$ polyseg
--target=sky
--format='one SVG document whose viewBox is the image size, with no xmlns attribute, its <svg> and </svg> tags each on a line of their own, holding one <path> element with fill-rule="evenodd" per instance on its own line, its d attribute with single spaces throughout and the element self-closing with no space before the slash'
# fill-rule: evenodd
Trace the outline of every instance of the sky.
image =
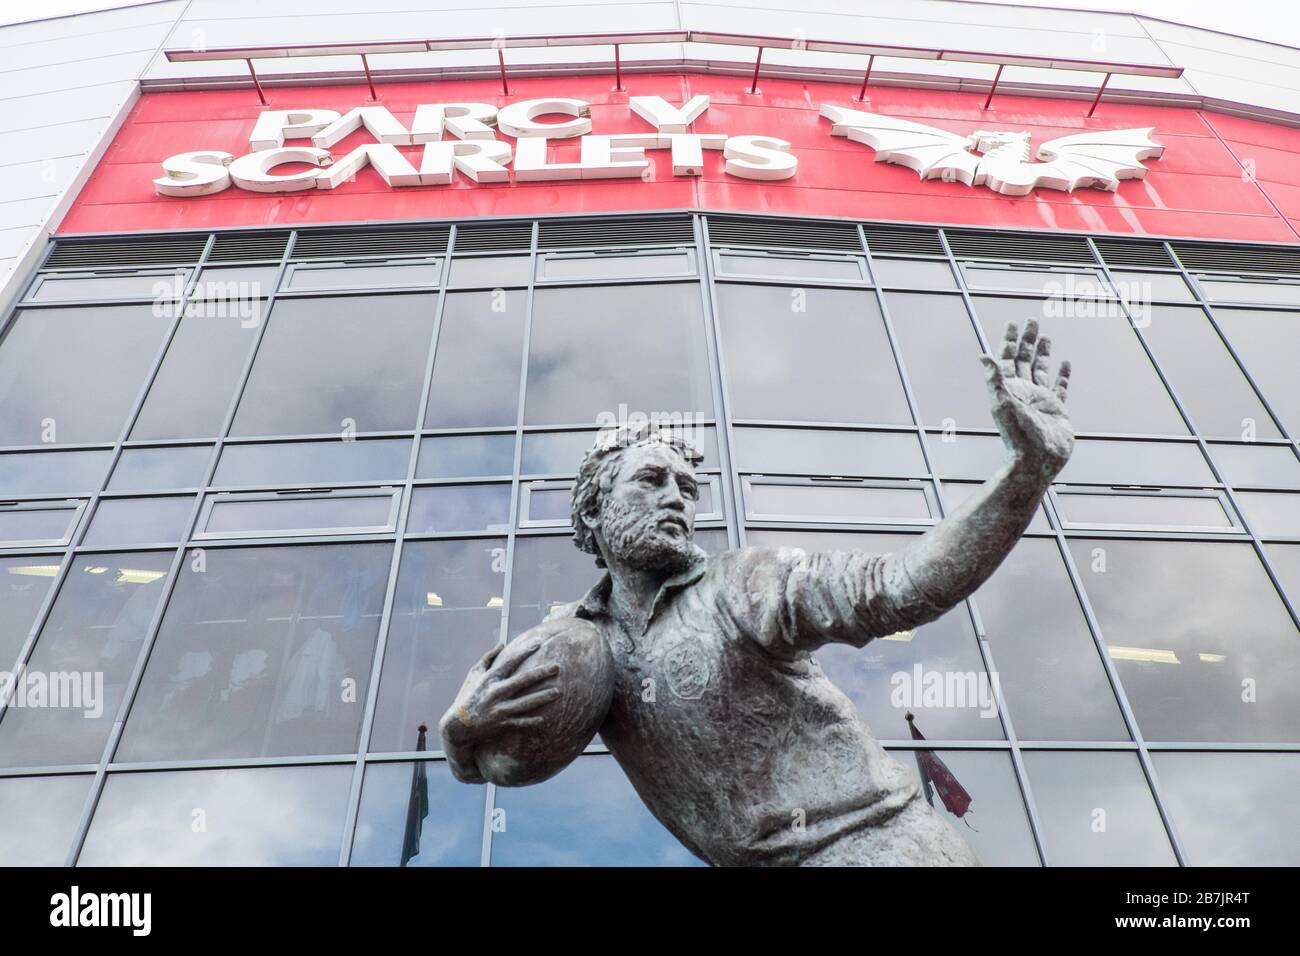
<svg viewBox="0 0 1300 956">
<path fill-rule="evenodd" d="M 1006 0 L 1012 5 L 1135 12 L 1158 18 L 1300 47 L 1300 5 L 1293 0 L 1239 0 L 1230 4 L 1224 0 L 1054 0 Z M 114 0 L 40 0 L 39 5 L 19 0 L 0 0 L 0 24 L 128 5 Z M 893 0 L 881 6 L 893 12 L 905 9 L 905 4 Z"/>
</svg>

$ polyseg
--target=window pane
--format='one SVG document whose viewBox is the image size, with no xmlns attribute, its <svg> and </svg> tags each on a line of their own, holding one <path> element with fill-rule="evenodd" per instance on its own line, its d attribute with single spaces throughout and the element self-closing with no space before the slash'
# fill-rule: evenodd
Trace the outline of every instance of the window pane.
<svg viewBox="0 0 1300 956">
<path fill-rule="evenodd" d="M 62 866 L 75 836 L 83 805 L 93 780 L 90 775 L 0 778 L 0 866 Z"/>
<path fill-rule="evenodd" d="M 1235 351 L 1262 391 L 1293 436 L 1300 431 L 1300 379 L 1295 372 L 1295 356 L 1300 354 L 1300 313 L 1294 312 L 1214 308 L 1214 315 Z"/>
<path fill-rule="evenodd" d="M 188 277 L 188 270 L 179 270 L 173 273 L 146 274 L 48 275 L 39 285 L 34 297 L 36 301 L 48 302 L 59 301 L 101 301 L 109 299 L 160 299 L 175 300 L 183 290 Z"/>
<path fill-rule="evenodd" d="M 555 474 L 560 475 L 575 475 L 586 452 L 592 447 L 599 432 L 595 429 L 573 431 L 524 433 L 521 473 L 525 475 Z M 712 425 L 686 428 L 670 427 L 671 433 L 687 439 L 704 457 L 697 467 L 707 469 L 720 467 L 716 431 Z"/>
<path fill-rule="evenodd" d="M 112 450 L 102 450 L 18 453 L 0 454 L 0 495 L 27 495 L 84 494 L 98 491 L 112 457 Z"/>
<path fill-rule="evenodd" d="M 234 315 L 215 317 L 187 313 L 182 319 L 131 434 L 132 439 L 171 439 L 216 437 L 221 431 L 249 351 L 257 333 L 257 322 Z"/>
<path fill-rule="evenodd" d="M 619 409 L 646 414 L 664 412 L 704 419 L 713 413 L 699 286 L 693 283 L 672 284 L 540 290 L 535 294 L 525 418 L 526 424 L 561 424 L 598 423 L 602 414 L 622 417 Z"/>
<path fill-rule="evenodd" d="M 1151 320 L 1143 331 L 1163 369 L 1201 434 L 1242 437 L 1251 422 L 1259 438 L 1276 438 L 1280 434 L 1201 308 L 1156 307 L 1151 309 Z"/>
<path fill-rule="evenodd" d="M 974 594 L 1017 735 L 1023 740 L 1125 740 L 1129 737 L 1091 634 L 1055 541 L 1023 538 L 992 577 Z"/>
<path fill-rule="evenodd" d="M 508 286 L 528 285 L 530 275 L 530 256 L 525 255 L 470 258 L 453 258 L 447 287 L 454 289 L 475 287 L 498 288 Z"/>
<path fill-rule="evenodd" d="M 74 693 L 64 701 L 77 706 L 8 708 L 0 725 L 0 766 L 33 766 L 99 762 L 152 616 L 164 592 L 164 583 L 173 551 L 102 555 L 82 555 L 74 561 L 28 663 L 28 675 L 55 672 L 78 676 L 69 689 L 83 689 L 79 701 Z M 102 692 L 98 684 L 98 673 L 103 674 Z"/>
<path fill-rule="evenodd" d="M 62 443 L 116 441 L 172 319 L 148 306 L 125 306 L 110 308 L 20 310 L 0 344 L 0 422 L 0 445 L 42 444 L 51 433 Z"/>
<path fill-rule="evenodd" d="M 979 358 L 981 354 L 980 344 L 962 299 L 958 296 L 888 293 L 887 304 L 911 385 L 925 424 L 957 428 L 993 428 L 987 388 Z"/>
<path fill-rule="evenodd" d="M 811 429 L 753 428 L 735 427 L 734 432 L 735 455 L 738 471 L 770 474 L 818 475 L 852 477 L 909 477 L 926 475 L 926 469 L 916 435 L 907 433 L 869 432 Z"/>
<path fill-rule="evenodd" d="M 555 607 L 579 600 L 599 580 L 602 573 L 595 565 L 593 556 L 576 550 L 570 534 L 555 536 L 523 536 L 516 538 L 512 567 L 509 632 L 511 638 L 542 622 Z"/>
<path fill-rule="evenodd" d="M 866 291 L 720 284 L 717 288 L 724 355 L 733 417 L 744 419 L 911 424 L 911 418 L 874 294 Z"/>
<path fill-rule="evenodd" d="M 370 496 L 337 495 L 324 497 L 295 498 L 289 497 L 264 500 L 231 500 L 219 495 L 215 498 L 203 529 L 205 534 L 284 533 L 326 529 L 339 532 L 381 530 L 392 526 L 393 494 L 385 494 Z"/>
<path fill-rule="evenodd" d="M 512 474 L 514 469 L 515 434 L 453 435 L 422 439 L 416 476 L 422 478 L 492 477 Z"/>
<path fill-rule="evenodd" d="M 212 484 L 218 486 L 303 484 L 318 485 L 365 481 L 404 480 L 408 469 L 411 446 L 409 439 L 349 441 L 335 440 L 326 441 L 225 445 Z"/>
<path fill-rule="evenodd" d="M 1058 297 L 1097 296 L 1108 294 L 1108 290 L 1097 272 L 1072 272 L 1049 270 L 1013 269 L 964 262 L 961 267 L 968 286 L 973 289 L 1008 289 L 1037 292 Z"/>
<path fill-rule="evenodd" d="M 1142 442 L 1094 439 L 1077 440 L 1071 458 L 1058 477 L 1059 482 L 1163 486 L 1214 483 L 1215 479 L 1197 445 L 1191 442 Z"/>
<path fill-rule="evenodd" d="M 1172 273 L 1157 273 L 1111 270 L 1111 274 L 1121 298 L 1134 305 L 1145 305 L 1153 301 L 1168 300 L 1183 302 L 1191 302 L 1195 301 L 1190 289 L 1180 275 Z"/>
<path fill-rule="evenodd" d="M 1300 537 L 1300 495 L 1283 493 L 1240 492 L 1235 495 L 1237 501 L 1244 510 L 1254 532 L 1262 536 Z"/>
<path fill-rule="evenodd" d="M 109 491 L 148 491 L 196 487 L 203 483 L 212 449 L 208 444 L 165 448 L 124 448 L 108 486 Z"/>
<path fill-rule="evenodd" d="M 588 755 L 580 757 L 556 777 L 535 786 L 496 789 L 496 805 L 509 822 L 507 828 L 493 835 L 491 863 L 495 866 L 704 866 L 703 862 L 692 855 L 650 814 L 611 755 Z"/>
<path fill-rule="evenodd" d="M 479 427 L 516 424 L 524 324 L 528 295 L 523 291 L 504 291 L 499 294 L 489 292 L 447 294 L 438 334 L 429 402 L 424 425 L 428 428 Z"/>
<path fill-rule="evenodd" d="M 1247 487 L 1251 486 L 1289 488 L 1300 490 L 1300 464 L 1294 451 L 1288 446 L 1212 443 L 1209 446 L 1211 455 L 1227 483 L 1236 487 Z"/>
<path fill-rule="evenodd" d="M 343 765 L 110 774 L 77 864 L 84 866 L 332 866 L 337 865 L 353 764 Z M 195 808 L 204 810 L 205 831 L 194 831 Z"/>
<path fill-rule="evenodd" d="M 1153 760 L 1162 793 L 1190 866 L 1300 866 L 1300 805 L 1294 797 L 1300 786 L 1300 753 L 1154 753 Z"/>
<path fill-rule="evenodd" d="M 522 519 L 530 522 L 545 521 L 562 521 L 569 525 L 572 513 L 572 484 L 567 484 L 562 487 L 546 488 L 532 487 L 527 488 L 527 513 Z M 718 513 L 719 507 L 714 501 L 713 491 L 710 484 L 702 481 L 698 486 L 698 497 L 696 507 L 696 520 Z"/>
<path fill-rule="evenodd" d="M 101 500 L 82 543 L 91 546 L 113 545 L 119 546 L 183 541 L 188 533 L 194 500 L 192 496 L 146 498 L 106 498 Z"/>
<path fill-rule="evenodd" d="M 8 670 L 13 665 L 58 572 L 60 555 L 23 557 L 0 557 L 0 670 Z"/>
<path fill-rule="evenodd" d="M 455 780 L 444 761 L 426 761 L 418 763 L 372 763 L 366 767 L 350 866 L 479 866 L 481 861 L 485 804 L 484 787 L 465 785 Z"/>
<path fill-rule="evenodd" d="M 859 259 L 827 259 L 810 257 L 744 255 L 733 253 L 719 253 L 720 274 L 823 279 L 864 282 L 866 272 L 863 261 Z"/>
<path fill-rule="evenodd" d="M 70 536 L 77 514 L 75 506 L 51 505 L 47 503 L 33 503 L 29 505 L 0 505 L 0 542 L 9 547 L 19 544 L 40 545 L 57 545 L 63 543 Z"/>
<path fill-rule="evenodd" d="M 1300 609 L 1300 545 L 1276 544 L 1268 544 L 1264 547 L 1276 575 L 1291 602 L 1293 608 Z"/>
<path fill-rule="evenodd" d="M 1075 430 L 1151 434 L 1187 434 L 1186 428 L 1128 320 L 1114 310 L 1105 310 L 1106 314 L 1060 315 L 1067 310 L 1060 301 L 1000 298 L 980 296 L 973 301 L 989 346 L 999 353 L 1006 322 L 1015 321 L 1021 333 L 1028 318 L 1038 320 L 1041 334 L 1052 338 L 1051 374 L 1054 378 L 1059 361 L 1070 360 L 1074 371 L 1068 403 L 1070 416 Z"/>
<path fill-rule="evenodd" d="M 511 485 L 503 484 L 422 487 L 415 489 L 412 497 L 407 528 L 408 533 L 420 533 L 474 531 L 507 531 L 509 520 Z"/>
<path fill-rule="evenodd" d="M 392 545 L 374 544 L 265 548 L 207 548 L 201 569 L 188 560 L 184 563 L 116 753 L 116 761 L 132 761 L 355 753 L 387 579 Z"/>
<path fill-rule="evenodd" d="M 922 488 L 892 488 L 813 486 L 789 486 L 752 483 L 748 489 L 748 510 L 752 515 L 788 516 L 795 515 L 814 520 L 888 521 L 894 519 L 925 519 L 932 516 Z"/>
<path fill-rule="evenodd" d="M 1300 305 L 1300 282 L 1268 281 L 1262 278 L 1252 281 L 1213 278 L 1205 276 L 1198 276 L 1198 283 L 1207 300 L 1213 302 L 1235 301 L 1268 304 Z"/>
<path fill-rule="evenodd" d="M 203 269 L 191 294 L 191 300 L 213 300 L 231 303 L 241 303 L 251 306 L 259 299 L 265 298 L 275 291 L 279 273 L 279 266 L 235 266 L 231 267 L 207 267 Z"/>
<path fill-rule="evenodd" d="M 1177 863 L 1137 757 L 1131 753 L 1025 751 L 1023 757 L 1037 807 L 1048 861 L 1057 866 L 1173 866 Z"/>
<path fill-rule="evenodd" d="M 987 479 L 1007 460 L 1007 450 L 999 436 L 958 434 L 953 432 L 937 433 L 929 432 L 927 436 L 929 449 L 936 471 L 941 477 Z M 1076 454 L 1080 443 L 1076 441 Z"/>
<path fill-rule="evenodd" d="M 904 288 L 931 289 L 955 289 L 957 285 L 948 262 L 943 260 L 898 259 L 875 257 L 872 261 L 872 267 L 877 281 L 880 285 Z"/>
<path fill-rule="evenodd" d="M 1069 544 L 1117 671 L 1147 741 L 1277 741 L 1290 739 L 1300 721 L 1300 647 L 1293 624 L 1251 546 L 1247 543 L 1073 539 Z"/>
<path fill-rule="evenodd" d="M 505 585 L 506 540 L 498 538 L 407 542 L 402 556 L 370 744 L 371 751 L 416 751 L 419 725 L 431 728 L 430 749 L 442 749 L 436 727 L 474 663 L 499 641 Z"/>
<path fill-rule="evenodd" d="M 906 767 L 918 771 L 924 765 L 928 774 L 939 768 L 932 761 L 939 760 L 970 798 L 969 806 L 958 816 L 962 803 L 955 802 L 953 811 L 946 806 L 943 796 L 930 787 L 931 803 L 940 816 L 948 820 L 971 847 L 984 866 L 1038 866 L 1040 862 L 1034 843 L 1022 797 L 1009 756 L 1004 752 L 891 750 L 891 755 Z"/>
<path fill-rule="evenodd" d="M 403 287 L 421 285 L 435 285 L 439 283 L 440 267 L 438 263 L 412 263 L 396 265 L 380 265 L 356 267 L 317 267 L 297 266 L 291 270 L 286 288 L 293 290 L 358 289 Z"/>
<path fill-rule="evenodd" d="M 1102 525 L 1213 527 L 1228 529 L 1234 525 L 1217 497 L 1184 497 L 1153 495 L 1131 495 L 1109 494 L 1101 495 L 1077 494 L 1056 490 L 1056 503 L 1062 520 L 1068 524 Z"/>
<path fill-rule="evenodd" d="M 234 435 L 326 434 L 348 429 L 364 432 L 410 429 L 414 427 L 435 311 L 435 297 L 430 295 L 282 300 L 277 304 L 262 342 L 232 428 Z"/>
<path fill-rule="evenodd" d="M 549 280 L 564 279 L 626 278 L 659 275 L 678 275 L 692 272 L 691 257 L 684 253 L 653 255 L 604 255 L 571 257 L 549 256 L 542 257 L 541 276 Z"/>
</svg>

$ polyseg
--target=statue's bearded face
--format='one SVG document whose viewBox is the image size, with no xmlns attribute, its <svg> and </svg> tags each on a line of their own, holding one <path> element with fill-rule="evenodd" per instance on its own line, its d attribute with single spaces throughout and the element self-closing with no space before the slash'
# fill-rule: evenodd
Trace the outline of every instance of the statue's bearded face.
<svg viewBox="0 0 1300 956">
<path fill-rule="evenodd" d="M 632 446 L 622 453 L 618 472 L 611 488 L 602 495 L 599 516 L 599 530 L 612 560 L 635 569 L 675 572 L 688 566 L 697 552 L 693 542 L 693 530 L 698 494 L 698 485 L 692 465 L 670 447 L 657 443 Z"/>
</svg>

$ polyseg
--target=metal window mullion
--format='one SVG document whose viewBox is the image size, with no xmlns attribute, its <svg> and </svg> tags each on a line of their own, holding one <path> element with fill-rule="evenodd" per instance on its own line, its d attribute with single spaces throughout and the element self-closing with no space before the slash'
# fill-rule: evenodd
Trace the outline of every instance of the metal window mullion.
<svg viewBox="0 0 1300 956">
<path fill-rule="evenodd" d="M 106 490 L 122 453 L 122 448 L 135 424 L 182 320 L 202 264 L 215 242 L 215 237 L 209 236 L 197 265 L 192 266 L 189 277 L 180 297 L 175 302 L 176 313 L 158 348 L 143 382 L 115 442 L 110 447 L 110 457 L 98 486 L 89 496 L 81 495 L 60 496 L 60 500 L 79 500 L 85 505 L 65 545 L 67 552 L 26 637 L 19 650 L 17 660 L 10 673 L 17 674 L 25 667 L 53 608 L 58 593 L 64 585 L 81 543 L 89 529 L 102 495 Z M 11 682 L 0 696 L 0 722 L 7 711 L 15 684 Z M 52 253 L 55 243 L 49 242 L 46 257 Z M 19 312 L 16 306 L 11 313 L 11 317 Z M 41 451 L 52 451 L 47 447 Z"/>
<path fill-rule="evenodd" d="M 179 569 L 188 550 L 188 543 L 196 527 L 205 495 L 200 493 L 193 504 L 187 526 L 189 530 L 175 554 L 164 581 L 163 590 L 145 633 L 135 664 L 124 689 L 123 695 L 86 799 L 65 864 L 74 867 L 82 849 L 107 778 L 107 770 L 120 738 L 126 718 L 132 707 L 178 579 Z M 210 485 L 220 458 L 224 440 L 233 424 L 236 412 L 273 313 L 276 297 L 274 288 L 266 300 L 267 306 L 256 335 L 251 343 L 221 426 L 210 451 L 202 487 Z M 288 239 L 278 267 L 277 288 L 286 270 L 297 234 L 293 232 Z M 215 241 L 215 235 L 210 235 L 204 255 L 208 253 Z M 201 259 L 195 277 L 201 270 Z"/>
<path fill-rule="evenodd" d="M 370 736 L 377 707 L 379 690 L 404 546 L 402 534 L 407 522 L 422 444 L 418 431 L 426 413 L 441 324 L 445 308 L 447 279 L 451 269 L 442 267 L 428 349 L 416 422 L 417 433 L 412 435 L 405 481 L 393 485 L 400 489 L 400 499 L 394 532 L 395 536 L 361 720 L 341 839 L 337 867 L 349 866 L 358 816 Z M 449 257 L 457 228 L 454 223 L 450 228 L 447 247 Z"/>
</svg>

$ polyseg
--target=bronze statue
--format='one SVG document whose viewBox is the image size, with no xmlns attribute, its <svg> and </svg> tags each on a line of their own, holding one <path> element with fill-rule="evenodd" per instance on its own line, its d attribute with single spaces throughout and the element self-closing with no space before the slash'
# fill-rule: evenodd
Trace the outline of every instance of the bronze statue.
<svg viewBox="0 0 1300 956">
<path fill-rule="evenodd" d="M 831 641 L 861 647 L 869 641 L 931 622 L 977 590 L 1016 544 L 1073 448 L 1073 433 L 1063 405 L 1071 369 L 1064 362 L 1053 386 L 1048 377 L 1050 343 L 1030 320 L 1022 337 L 1008 324 L 1000 362 L 983 357 L 995 421 L 1010 455 L 1000 469 L 971 499 L 897 555 L 755 547 L 708 556 L 693 543 L 697 453 L 684 442 L 651 426 L 607 432 L 585 456 L 573 492 L 574 543 L 609 571 L 582 600 L 555 610 L 544 624 L 486 655 L 473 669 L 439 728 L 452 770 L 460 781 L 520 785 L 549 777 L 588 744 L 594 726 L 652 813 L 692 852 L 713 865 L 978 865 L 975 855 L 953 828 L 920 796 L 915 778 L 881 748 L 846 697 L 828 680 L 812 653 Z"/>
</svg>

